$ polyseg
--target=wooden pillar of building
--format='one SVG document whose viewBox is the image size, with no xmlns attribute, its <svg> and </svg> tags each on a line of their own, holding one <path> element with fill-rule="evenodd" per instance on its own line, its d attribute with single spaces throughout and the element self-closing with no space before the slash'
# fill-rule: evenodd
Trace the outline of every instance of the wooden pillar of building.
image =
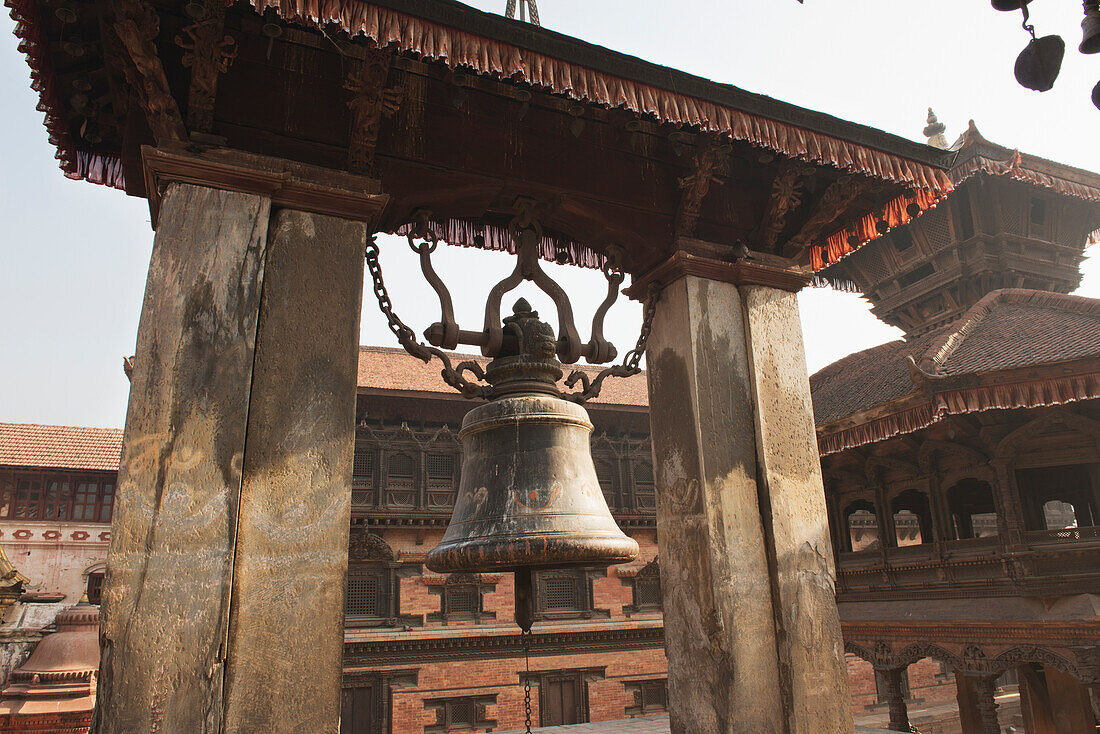
<svg viewBox="0 0 1100 734">
<path fill-rule="evenodd" d="M 906 668 L 885 668 L 880 670 L 884 685 L 884 691 L 887 701 L 889 713 L 889 729 L 898 732 L 909 732 L 911 728 L 908 716 L 908 712 L 903 683 L 903 678 Z"/>
<path fill-rule="evenodd" d="M 961 729 L 962 734 L 1001 734 L 997 713 L 997 705 L 995 701 L 995 676 L 984 674 L 968 674 L 956 670 L 955 672 Z"/>
<path fill-rule="evenodd" d="M 834 570 L 795 291 L 805 283 L 800 272 L 690 257 L 681 253 L 638 283 L 656 282 L 663 286 L 647 354 L 653 450 L 658 494 L 658 523 L 672 732 L 699 734 L 743 732 L 803 734 L 852 731 L 850 696 L 834 593 Z"/>
<path fill-rule="evenodd" d="M 1051 713 L 1051 704 L 1046 680 L 1042 673 L 1041 667 L 1035 664 L 1024 664 L 1017 668 L 1018 674 L 1021 711 L 1026 734 L 1058 734 Z"/>
<path fill-rule="evenodd" d="M 1096 734 L 1096 720 L 1093 713 L 1089 690 L 1073 676 L 1069 674 L 1045 665 L 1043 669 L 1049 695 L 1050 712 L 1056 734 Z"/>
<path fill-rule="evenodd" d="M 228 151 L 194 154 L 183 151 L 145 150 L 146 180 L 157 230 L 138 334 L 103 606 L 102 651 L 95 733 L 338 732 L 343 599 L 346 570 L 363 237 L 384 201 L 371 180 Z"/>
</svg>

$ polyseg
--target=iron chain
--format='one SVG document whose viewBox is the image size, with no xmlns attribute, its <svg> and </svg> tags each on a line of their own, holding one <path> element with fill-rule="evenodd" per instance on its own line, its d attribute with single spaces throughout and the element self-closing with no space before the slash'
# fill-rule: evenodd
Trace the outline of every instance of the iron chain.
<svg viewBox="0 0 1100 734">
<path fill-rule="evenodd" d="M 524 697 L 525 723 L 525 734 L 531 734 L 532 720 L 531 692 L 530 675 L 530 650 L 531 630 L 529 629 L 521 629 L 521 642 L 525 660 Z"/>
<path fill-rule="evenodd" d="M 643 311 L 643 317 L 641 329 L 635 347 L 624 357 L 624 366 L 636 373 L 640 370 L 640 361 L 646 350 L 648 339 L 652 330 L 652 326 L 660 291 L 656 285 L 651 285 Z"/>
<path fill-rule="evenodd" d="M 373 290 L 378 301 L 380 309 L 387 320 L 387 326 L 405 348 L 410 350 L 410 343 L 420 347 L 415 338 L 415 333 L 397 317 L 393 310 L 392 302 L 383 279 L 379 257 L 380 250 L 374 238 L 369 236 L 366 243 L 365 260 L 372 279 Z"/>
</svg>

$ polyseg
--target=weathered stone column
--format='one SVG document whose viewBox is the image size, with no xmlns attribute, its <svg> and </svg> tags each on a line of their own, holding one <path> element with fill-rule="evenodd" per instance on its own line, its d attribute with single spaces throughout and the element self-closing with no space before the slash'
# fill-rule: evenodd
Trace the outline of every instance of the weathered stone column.
<svg viewBox="0 0 1100 734">
<path fill-rule="evenodd" d="M 834 594 L 834 574 L 827 517 L 794 290 L 806 283 L 800 272 L 679 254 L 635 283 L 633 294 L 642 295 L 650 282 L 662 287 L 647 354 L 652 436 L 658 496 L 658 520 L 672 731 L 705 734 L 735 732 L 810 734 L 852 731 L 850 697 Z"/>
<path fill-rule="evenodd" d="M 105 591 L 98 710 L 93 730 L 101 734 L 338 731 L 344 576 L 346 562 L 358 323 L 365 224 L 385 202 L 371 181 L 335 172 L 218 149 L 201 153 L 145 149 L 146 184 L 157 231 L 138 336 Z M 306 711 L 308 726 L 289 712 Z"/>
<path fill-rule="evenodd" d="M 366 225 L 360 222 L 286 209 L 278 211 L 271 219 L 251 394 L 236 547 L 236 560 L 226 674 L 226 732 L 269 732 L 334 734 L 338 733 L 344 625 L 344 588 L 347 569 L 363 259 Z M 255 694 L 268 689 L 294 693 L 277 697 Z"/>
<path fill-rule="evenodd" d="M 898 732 L 907 732 L 911 730 L 903 686 L 902 676 L 906 668 L 889 668 L 880 670 L 883 677 L 885 691 L 889 712 L 889 729 Z"/>
</svg>

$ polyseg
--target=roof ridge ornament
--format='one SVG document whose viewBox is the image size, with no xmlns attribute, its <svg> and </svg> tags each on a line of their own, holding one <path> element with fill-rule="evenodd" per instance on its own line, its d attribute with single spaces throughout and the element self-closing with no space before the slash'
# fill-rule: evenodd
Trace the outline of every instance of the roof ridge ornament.
<svg viewBox="0 0 1100 734">
<path fill-rule="evenodd" d="M 531 24 L 541 27 L 536 0 L 518 0 L 520 5 L 519 10 L 519 21 L 525 22 L 529 13 Z M 506 7 L 505 16 L 508 18 L 516 18 L 517 0 L 508 0 Z"/>
<path fill-rule="evenodd" d="M 946 129 L 945 125 L 939 121 L 932 108 L 928 107 L 927 124 L 923 131 L 923 133 L 927 139 L 928 145 L 945 150 L 949 147 L 947 140 L 944 134 Z"/>
</svg>

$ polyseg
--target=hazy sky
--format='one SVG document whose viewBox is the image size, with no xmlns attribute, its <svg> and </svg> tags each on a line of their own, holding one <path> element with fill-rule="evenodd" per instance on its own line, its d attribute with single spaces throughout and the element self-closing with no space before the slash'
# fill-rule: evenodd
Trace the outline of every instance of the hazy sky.
<svg viewBox="0 0 1100 734">
<path fill-rule="evenodd" d="M 1024 90 L 1013 79 L 1011 66 L 1028 38 L 1020 27 L 1020 14 L 996 13 L 987 0 L 805 0 L 708 0 L 540 0 L 542 25 L 610 48 L 921 141 L 926 107 L 934 106 L 952 141 L 973 117 L 987 139 L 1038 155 L 1100 172 L 1100 148 L 1095 144 L 1100 112 L 1090 104 L 1089 92 L 1100 77 L 1100 56 L 1080 56 L 1080 0 L 1048 0 L 1034 4 L 1032 20 L 1040 34 L 1059 33 L 1067 40 L 1067 58 L 1055 89 L 1042 95 Z M 5 15 L 0 21 L 0 138 L 5 142 L 0 174 L 0 376 L 0 420 L 81 425 L 122 426 L 128 386 L 121 369 L 122 356 L 132 353 L 152 238 L 146 203 L 115 190 L 65 179 L 56 165 L 29 82 L 28 69 L 11 32 L 14 24 Z M 876 321 L 858 296 L 809 289 L 800 296 L 810 372 L 846 354 L 896 337 L 899 332 Z M 439 268 L 453 287 L 460 323 L 477 329 L 487 282 L 511 269 L 511 260 L 498 254 L 442 249 Z M 398 311 L 418 332 L 437 318 L 430 296 L 401 240 L 384 242 L 383 262 Z M 599 275 L 552 267 L 567 282 L 581 324 L 587 324 L 602 287 Z M 633 303 L 613 310 L 609 333 L 623 352 L 636 338 L 640 311 Z M 363 343 L 392 345 L 393 341 L 368 290 L 364 297 Z M 1100 267 L 1087 260 L 1081 294 L 1100 297 Z M 470 5 L 501 13 L 506 0 L 475 0 Z M 533 300 L 546 314 L 545 301 Z"/>
</svg>

